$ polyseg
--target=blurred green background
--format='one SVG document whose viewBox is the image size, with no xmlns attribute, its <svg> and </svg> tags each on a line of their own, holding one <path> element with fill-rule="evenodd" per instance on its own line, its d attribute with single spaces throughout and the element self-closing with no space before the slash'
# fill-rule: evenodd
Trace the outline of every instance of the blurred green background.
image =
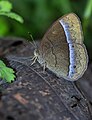
<svg viewBox="0 0 92 120">
<path fill-rule="evenodd" d="M 44 34 L 50 25 L 57 19 L 63 15 L 68 13 L 73 12 L 77 14 L 80 17 L 82 24 L 84 36 L 84 41 L 87 47 L 90 58 L 91 61 L 92 59 L 92 22 L 92 0 L 9 0 L 13 5 L 13 11 L 14 11 L 20 15 L 24 18 L 24 23 L 22 24 L 19 23 L 14 20 L 11 19 L 4 16 L 0 16 L 0 37 L 10 36 L 14 36 L 28 38 L 28 32 L 30 32 L 33 36 L 34 39 L 41 39 Z"/>
</svg>

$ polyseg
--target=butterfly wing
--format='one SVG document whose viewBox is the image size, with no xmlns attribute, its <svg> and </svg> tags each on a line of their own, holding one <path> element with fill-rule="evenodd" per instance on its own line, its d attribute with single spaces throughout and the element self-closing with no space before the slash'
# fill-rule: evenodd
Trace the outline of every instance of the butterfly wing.
<svg viewBox="0 0 92 120">
<path fill-rule="evenodd" d="M 59 20 L 60 23 L 63 27 L 67 38 L 67 42 L 70 43 L 78 43 L 83 44 L 83 34 L 82 30 L 81 23 L 78 16 L 76 14 L 72 13 L 69 14 L 64 16 L 60 19 Z"/>
<path fill-rule="evenodd" d="M 74 14 L 73 13 L 66 15 L 58 19 L 51 27 L 46 33 L 43 38 L 42 40 L 38 52 L 39 50 L 38 60 L 40 64 L 46 63 L 46 67 L 50 69 L 52 71 L 59 77 L 63 77 L 68 80 L 73 81 L 78 79 L 82 76 L 86 69 L 87 68 L 88 58 L 86 49 L 83 43 L 83 36 L 80 21 L 78 17 Z"/>
<path fill-rule="evenodd" d="M 69 49 L 66 39 L 65 33 L 63 28 L 59 22 L 60 21 L 56 21 L 46 33 L 43 38 L 40 45 L 39 50 L 39 54 L 38 58 L 40 59 L 38 59 L 41 64 L 45 62 L 46 63 L 46 67 L 47 67 L 52 71 L 57 74 L 60 70 L 61 72 L 59 73 L 63 73 L 59 76 L 66 76 L 68 74 L 69 62 Z"/>
<path fill-rule="evenodd" d="M 69 72 L 67 77 L 65 78 L 68 80 L 73 81 L 78 80 L 81 76 L 82 78 L 82 76 L 87 68 L 88 62 L 88 58 L 87 51 L 84 44 L 74 43 L 73 44 L 69 44 L 70 50 L 71 48 L 70 55 L 70 59 Z"/>
</svg>

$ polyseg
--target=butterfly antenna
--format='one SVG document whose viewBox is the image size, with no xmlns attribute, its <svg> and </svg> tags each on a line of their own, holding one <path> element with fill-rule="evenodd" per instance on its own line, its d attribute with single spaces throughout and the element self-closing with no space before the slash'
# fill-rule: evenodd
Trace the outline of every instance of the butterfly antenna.
<svg viewBox="0 0 92 120">
<path fill-rule="evenodd" d="M 32 43 L 30 40 L 30 42 L 34 47 L 36 50 L 37 48 L 36 42 L 35 42 L 33 37 L 31 33 L 29 31 L 28 33 L 29 35 L 32 41 Z"/>
</svg>

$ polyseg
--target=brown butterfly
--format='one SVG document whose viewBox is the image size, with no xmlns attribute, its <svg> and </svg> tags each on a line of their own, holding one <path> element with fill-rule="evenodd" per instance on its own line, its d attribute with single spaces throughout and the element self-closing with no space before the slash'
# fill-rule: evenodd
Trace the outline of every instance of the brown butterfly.
<svg viewBox="0 0 92 120">
<path fill-rule="evenodd" d="M 60 18 L 52 24 L 52 25 L 49 29 L 44 36 L 38 49 L 34 52 L 35 56 L 40 64 L 43 65 L 44 65 L 50 70 L 55 73 L 58 77 L 62 77 L 67 80 L 72 81 L 78 80 L 83 75 L 87 68 L 88 64 L 88 57 L 86 48 L 84 44 L 83 43 L 83 34 L 81 24 L 79 19 L 77 15 L 73 13 L 70 13 Z"/>
</svg>

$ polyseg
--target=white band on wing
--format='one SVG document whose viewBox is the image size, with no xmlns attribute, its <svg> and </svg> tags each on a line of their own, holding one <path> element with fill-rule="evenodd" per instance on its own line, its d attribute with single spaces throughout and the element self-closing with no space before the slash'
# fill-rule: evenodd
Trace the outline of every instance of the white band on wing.
<svg viewBox="0 0 92 120">
<path fill-rule="evenodd" d="M 69 27 L 68 23 L 64 22 L 64 20 L 62 19 L 58 21 L 60 22 L 60 23 L 63 27 L 66 37 L 67 42 L 69 45 L 69 50 L 70 54 L 69 52 L 70 56 L 70 60 L 69 71 L 68 77 L 71 78 L 72 78 L 75 72 L 76 72 L 74 66 L 76 65 L 75 54 L 74 46 L 72 41 L 71 36 L 69 29 Z"/>
</svg>

